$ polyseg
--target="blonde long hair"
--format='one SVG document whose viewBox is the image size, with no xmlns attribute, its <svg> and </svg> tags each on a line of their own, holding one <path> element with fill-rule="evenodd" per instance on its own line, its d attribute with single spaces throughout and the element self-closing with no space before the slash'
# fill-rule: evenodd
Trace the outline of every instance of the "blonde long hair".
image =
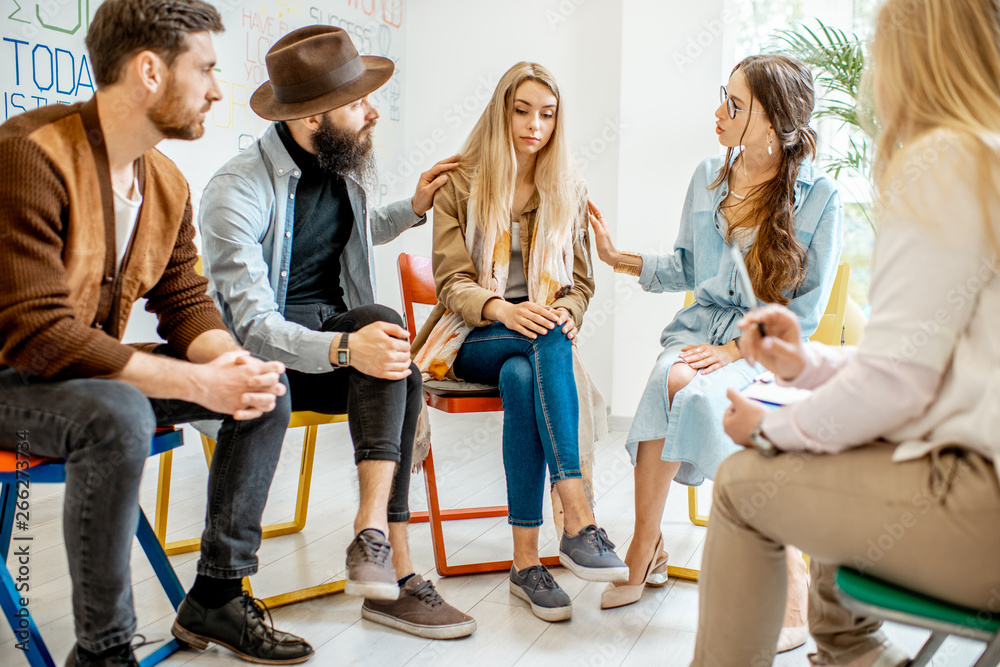
<svg viewBox="0 0 1000 667">
<path fill-rule="evenodd" d="M 951 130 L 973 154 L 979 179 L 978 188 L 987 234 L 998 248 L 997 236 L 989 222 L 1000 192 L 1000 0 L 887 0 L 879 12 L 873 50 L 875 64 L 872 87 L 877 89 L 882 133 L 878 140 L 874 169 L 875 183 L 882 201 L 888 196 L 894 179 L 907 167 L 900 159 L 901 142 L 912 143 L 921 136 L 936 129 Z"/>
<path fill-rule="evenodd" d="M 534 179 L 540 198 L 540 204 L 536 216 L 536 227 L 540 238 L 551 247 L 562 247 L 569 235 L 577 229 L 583 219 L 582 201 L 583 181 L 572 161 L 564 132 L 564 110 L 558 86 L 550 71 L 537 63 L 519 62 L 502 76 L 488 104 L 461 150 L 461 161 L 457 169 L 469 179 L 470 192 L 461 194 L 471 197 L 475 203 L 478 222 L 486 231 L 486 225 L 498 224 L 504 229 L 509 228 L 515 187 L 516 163 L 511 125 L 516 90 L 524 81 L 535 81 L 545 86 L 555 95 L 557 102 L 554 130 L 548 143 L 537 155 Z"/>
</svg>

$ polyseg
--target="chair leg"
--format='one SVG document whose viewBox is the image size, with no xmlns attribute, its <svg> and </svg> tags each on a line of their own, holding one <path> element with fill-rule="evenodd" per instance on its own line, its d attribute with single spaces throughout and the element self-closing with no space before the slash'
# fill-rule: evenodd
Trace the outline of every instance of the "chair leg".
<svg viewBox="0 0 1000 667">
<path fill-rule="evenodd" d="M 16 589 L 15 583 L 5 564 L 0 569 L 0 606 L 15 636 L 15 642 L 26 647 L 24 654 L 31 667 L 54 667 L 54 662 L 28 609 L 20 605 L 20 594 Z"/>
<path fill-rule="evenodd" d="M 138 540 L 144 551 L 160 583 L 175 609 L 177 609 L 186 594 L 144 512 L 140 508 L 140 515 L 136 533 Z"/>
<path fill-rule="evenodd" d="M 507 507 L 501 506 L 459 509 L 442 511 L 440 507 L 436 477 L 432 449 L 423 463 L 428 506 L 427 518 L 420 516 L 425 513 L 414 513 L 416 518 L 411 518 L 411 522 L 420 522 L 425 519 L 430 524 L 436 569 L 440 576 L 451 576 L 482 573 L 508 571 L 513 564 L 510 560 L 454 565 L 448 565 L 443 530 L 443 521 L 450 520 L 501 517 L 507 515 Z M 558 557 L 548 557 L 540 559 L 545 566 L 556 566 L 560 565 Z"/>
<path fill-rule="evenodd" d="M 932 631 L 931 635 L 921 648 L 918 653 L 909 664 L 910 667 L 924 667 L 930 664 L 934 655 L 949 635 L 943 632 Z"/>
<path fill-rule="evenodd" d="M 160 454 L 157 493 L 154 515 L 154 532 L 161 546 L 166 547 L 167 522 L 168 518 L 173 451 L 169 450 Z"/>
<path fill-rule="evenodd" d="M 138 540 L 146 555 L 163 589 L 175 610 L 177 609 L 185 596 L 185 592 L 170 563 L 159 539 L 144 513 L 141 509 L 136 533 Z M 176 639 L 172 639 L 145 658 L 140 663 L 142 667 L 153 667 L 181 648 Z"/>
<path fill-rule="evenodd" d="M 14 518 L 16 493 L 16 484 L 4 484 L 0 486 L 0 559 L 5 563 L 7 558 L 9 547 L 11 541 L 14 522 Z"/>
<path fill-rule="evenodd" d="M 695 525 L 703 527 L 707 527 L 708 515 L 699 514 L 699 502 L 698 498 L 697 487 L 688 486 L 688 498 L 689 520 Z"/>
<path fill-rule="evenodd" d="M 9 549 L 13 531 L 16 496 L 16 484 L 4 484 L 0 490 L 0 551 L 3 557 L 0 567 L 0 606 L 15 636 L 15 643 L 26 648 L 24 655 L 31 667 L 54 667 L 54 662 L 27 607 L 21 605 L 20 601 L 22 596 L 6 564 Z"/>
<path fill-rule="evenodd" d="M 305 526 L 307 517 L 317 434 L 318 434 L 318 426 L 306 426 L 303 441 L 303 449 L 300 464 L 300 472 L 297 492 L 295 513 L 292 521 L 273 524 L 262 526 L 263 538 L 291 534 L 301 531 Z"/>
<path fill-rule="evenodd" d="M 1000 633 L 987 643 L 987 647 L 979 659 L 973 667 L 996 667 L 1000 662 Z"/>
</svg>

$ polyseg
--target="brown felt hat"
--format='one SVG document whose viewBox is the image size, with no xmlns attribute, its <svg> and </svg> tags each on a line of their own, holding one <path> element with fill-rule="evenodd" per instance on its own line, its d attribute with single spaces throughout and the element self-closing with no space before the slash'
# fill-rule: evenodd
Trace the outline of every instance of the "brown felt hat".
<svg viewBox="0 0 1000 667">
<path fill-rule="evenodd" d="M 250 102 L 251 108 L 263 118 L 274 121 L 298 119 L 326 112 L 362 98 L 386 83 L 392 76 L 394 65 L 390 59 L 376 56 L 360 56 L 346 31 L 340 28 L 326 25 L 312 25 L 295 30 L 278 40 L 266 54 L 266 64 L 270 80 L 261 85 L 252 96 Z"/>
</svg>

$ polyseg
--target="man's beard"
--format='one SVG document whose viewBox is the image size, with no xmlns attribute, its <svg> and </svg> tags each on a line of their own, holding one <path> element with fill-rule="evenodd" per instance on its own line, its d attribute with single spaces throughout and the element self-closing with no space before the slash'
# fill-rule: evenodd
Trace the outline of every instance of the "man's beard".
<svg viewBox="0 0 1000 667">
<path fill-rule="evenodd" d="M 163 97 L 152 107 L 147 112 L 147 117 L 164 137 L 172 139 L 193 140 L 200 138 L 205 133 L 204 122 L 199 113 L 207 112 L 210 107 L 210 103 L 206 104 L 204 108 L 194 111 L 187 108 L 172 74 L 170 74 Z"/>
<path fill-rule="evenodd" d="M 367 190 L 374 190 L 377 185 L 377 163 L 370 132 L 377 122 L 373 119 L 357 132 L 336 127 L 329 118 L 324 115 L 320 127 L 313 132 L 312 139 L 318 165 L 327 174 L 338 176 L 349 176 L 355 179 Z"/>
</svg>

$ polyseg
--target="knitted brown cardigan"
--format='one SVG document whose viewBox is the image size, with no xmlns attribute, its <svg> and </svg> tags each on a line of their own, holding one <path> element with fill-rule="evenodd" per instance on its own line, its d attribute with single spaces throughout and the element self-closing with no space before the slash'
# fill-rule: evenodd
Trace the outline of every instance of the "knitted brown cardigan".
<svg viewBox="0 0 1000 667">
<path fill-rule="evenodd" d="M 133 303 L 140 297 L 148 298 L 147 309 L 159 316 L 158 332 L 182 358 L 191 342 L 205 330 L 225 329 L 215 305 L 205 293 L 207 282 L 194 271 L 196 256 L 188 182 L 172 162 L 153 148 L 140 159 L 139 178 L 143 202 L 121 272 L 116 272 L 114 210 L 108 161 L 95 98 L 85 104 L 47 106 L 15 117 L 0 125 L 0 368 L 11 366 L 23 374 L 47 378 L 108 377 L 119 373 L 136 349 L 119 343 Z"/>
</svg>

